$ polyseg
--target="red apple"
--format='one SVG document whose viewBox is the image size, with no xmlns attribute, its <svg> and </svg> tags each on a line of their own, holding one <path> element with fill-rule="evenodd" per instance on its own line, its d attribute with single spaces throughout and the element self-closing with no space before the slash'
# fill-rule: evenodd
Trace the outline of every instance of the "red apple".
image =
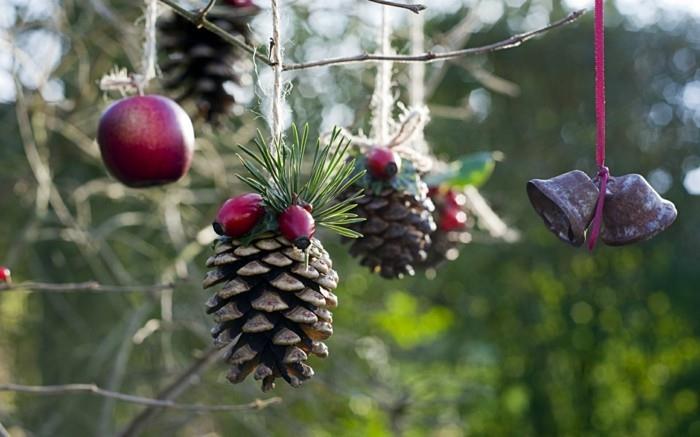
<svg viewBox="0 0 700 437">
<path fill-rule="evenodd" d="M 177 181 L 187 173 L 191 164 L 195 140 L 192 122 L 183 109 L 176 102 L 161 96 L 150 95 L 130 97 L 119 100 L 108 107 L 102 115 L 99 124 L 97 138 L 105 165 L 112 175 L 127 186 L 134 187 L 146 187 L 166 184 Z"/>
<path fill-rule="evenodd" d="M 388 180 L 397 175 L 400 169 L 401 159 L 398 155 L 390 149 L 385 147 L 375 147 L 367 154 L 367 167 L 370 175 L 376 179 Z"/>
<path fill-rule="evenodd" d="M 308 247 L 315 232 L 315 222 L 311 213 L 302 206 L 298 205 L 292 205 L 282 212 L 278 218 L 278 223 L 281 234 L 290 241 L 297 247 L 303 250 Z"/>
<path fill-rule="evenodd" d="M 218 234 L 238 238 L 250 232 L 255 226 L 265 215 L 265 209 L 263 203 L 263 199 L 258 193 L 249 193 L 228 199 L 222 206 L 218 212 L 216 220 L 213 224 L 214 229 Z"/>
<path fill-rule="evenodd" d="M 225 4 L 234 8 L 243 8 L 255 6 L 252 0 L 224 0 Z"/>
</svg>

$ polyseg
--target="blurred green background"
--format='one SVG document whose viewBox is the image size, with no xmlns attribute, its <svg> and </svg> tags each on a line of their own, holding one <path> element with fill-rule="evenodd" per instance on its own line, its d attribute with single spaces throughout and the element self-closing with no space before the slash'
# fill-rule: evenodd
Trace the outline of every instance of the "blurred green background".
<svg viewBox="0 0 700 437">
<path fill-rule="evenodd" d="M 510 244 L 479 237 L 431 280 L 423 276 L 386 282 L 358 267 L 332 235 L 323 236 L 342 279 L 329 359 L 312 361 L 317 377 L 298 390 L 280 383 L 274 392 L 284 403 L 256 412 L 197 414 L 167 410 L 150 420 L 143 435 L 307 436 L 700 436 L 699 202 L 700 186 L 700 10 L 694 0 L 660 1 L 608 1 L 608 164 L 614 174 L 641 173 L 680 209 L 677 223 L 651 242 L 623 248 L 600 247 L 594 254 L 564 246 L 544 228 L 527 201 L 524 190 L 527 179 L 549 177 L 574 168 L 594 173 L 592 14 L 517 49 L 428 66 L 429 100 L 433 118 L 426 135 L 435 152 L 448 160 L 475 151 L 500 150 L 507 156 L 481 191 L 501 217 L 521 233 L 520 241 Z M 94 139 L 98 115 L 111 99 L 98 91 L 97 80 L 116 65 L 132 68 L 140 57 L 141 2 L 109 0 L 0 0 L 0 264 L 11 266 L 15 281 L 76 282 L 95 280 L 105 284 L 152 284 L 176 281 L 173 293 L 86 294 L 0 293 L 0 383 L 43 384 L 94 382 L 107 389 L 153 397 L 209 347 L 209 320 L 202 307 L 206 297 L 199 285 L 212 236 L 208 226 L 220 202 L 238 190 L 236 144 L 250 142 L 266 111 L 270 72 L 260 64 L 238 94 L 246 108 L 218 129 L 198 125 L 198 148 L 190 176 L 168 188 L 137 191 L 122 187 L 105 174 Z M 367 1 L 283 1 L 287 58 L 299 61 L 373 49 L 380 8 Z M 52 397 L 0 393 L 0 420 L 13 436 L 115 435 L 144 407 L 86 396 Z M 576 0 L 427 0 L 427 48 L 453 48 L 445 36 L 468 15 L 468 46 L 477 46 L 546 24 L 589 2 Z M 310 122 L 313 130 L 325 132 L 334 124 L 366 129 L 375 67 L 365 64 L 292 73 L 289 101 L 296 122 Z M 234 405 L 265 397 L 253 380 L 233 387 L 224 380 L 225 364 L 217 363 L 204 371 L 178 402 Z M 408 12 L 396 11 L 395 49 L 408 53 Z M 263 12 L 252 24 L 256 40 L 264 44 L 270 34 L 268 3 L 260 0 Z M 396 66 L 396 91 L 405 96 L 408 67 Z"/>
</svg>

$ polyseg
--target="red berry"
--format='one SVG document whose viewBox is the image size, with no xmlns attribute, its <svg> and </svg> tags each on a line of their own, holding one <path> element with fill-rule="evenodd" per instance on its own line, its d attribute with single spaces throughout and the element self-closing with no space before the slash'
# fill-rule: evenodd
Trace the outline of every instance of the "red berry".
<svg viewBox="0 0 700 437">
<path fill-rule="evenodd" d="M 299 205 L 292 205 L 282 212 L 278 218 L 278 223 L 281 234 L 290 241 L 297 247 L 303 250 L 308 247 L 315 232 L 315 222 L 312 215 L 303 207 Z"/>
<path fill-rule="evenodd" d="M 374 147 L 369 153 L 367 157 L 367 167 L 371 176 L 377 179 L 388 180 L 397 175 L 400 169 L 401 163 L 401 158 L 394 152 L 390 149 L 385 147 Z"/>
<path fill-rule="evenodd" d="M 467 220 L 467 215 L 461 208 L 453 206 L 448 206 L 440 213 L 440 224 L 439 222 L 440 229 L 447 232 L 460 230 L 465 228 Z"/>
<path fill-rule="evenodd" d="M 238 238 L 250 232 L 266 213 L 263 204 L 263 199 L 258 193 L 248 193 L 228 199 L 222 206 L 218 212 L 216 220 L 213 224 L 214 230 L 220 235 L 226 235 L 233 238 Z"/>
<path fill-rule="evenodd" d="M 97 139 L 105 165 L 113 176 L 126 185 L 132 187 L 146 187 L 167 184 L 178 180 L 188 172 L 191 164 L 195 139 L 191 120 L 180 106 L 170 99 L 155 95 L 124 98 L 110 105 L 101 116 L 98 129 Z"/>
<path fill-rule="evenodd" d="M 428 195 L 430 198 L 434 198 L 435 197 L 439 194 L 440 188 L 437 186 L 430 186 L 429 188 Z"/>
<path fill-rule="evenodd" d="M 455 206 L 458 207 L 463 206 L 466 202 L 466 196 L 463 194 L 454 190 L 450 189 L 446 194 L 446 203 L 451 206 Z"/>
<path fill-rule="evenodd" d="M 7 283 L 7 284 L 11 283 L 11 272 L 9 268 L 2 266 L 0 266 L 0 283 Z"/>
</svg>

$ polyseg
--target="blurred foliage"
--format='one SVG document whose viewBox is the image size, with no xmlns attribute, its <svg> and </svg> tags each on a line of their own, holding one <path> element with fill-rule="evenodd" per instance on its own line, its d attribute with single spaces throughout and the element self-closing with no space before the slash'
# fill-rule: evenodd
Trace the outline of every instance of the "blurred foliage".
<svg viewBox="0 0 700 437">
<path fill-rule="evenodd" d="M 366 274 L 330 236 L 327 244 L 342 278 L 329 359 L 313 361 L 318 375 L 301 389 L 279 386 L 274 394 L 284 397 L 284 404 L 259 412 L 195 415 L 167 410 L 148 426 L 147 435 L 176 435 L 447 436 L 552 435 L 661 436 L 700 435 L 700 356 L 698 202 L 683 187 L 684 174 L 700 165 L 700 99 L 692 93 L 699 75 L 700 35 L 693 19 L 639 27 L 611 7 L 608 32 L 609 164 L 614 174 L 636 171 L 646 175 L 679 207 L 679 222 L 656 240 L 629 248 L 601 248 L 593 255 L 561 245 L 540 223 L 524 196 L 525 181 L 533 177 L 549 177 L 576 167 L 592 173 L 594 132 L 591 16 L 512 51 L 451 63 L 429 103 L 436 109 L 426 137 L 446 161 L 480 150 L 501 150 L 506 157 L 483 190 L 498 212 L 522 230 L 523 240 L 515 244 L 471 244 L 433 280 L 421 277 L 391 282 Z M 0 186 L 0 263 L 12 267 L 15 280 L 70 282 L 95 280 L 108 284 L 148 284 L 178 280 L 174 293 L 125 295 L 10 293 L 0 294 L 0 381 L 30 384 L 93 382 L 110 389 L 152 397 L 211 343 L 199 283 L 212 234 L 208 226 L 220 202 L 238 189 L 236 143 L 251 143 L 267 101 L 261 92 L 250 100 L 250 109 L 215 131 L 201 125 L 193 169 L 186 179 L 166 189 L 139 191 L 123 188 L 106 175 L 93 140 L 98 114 L 109 101 L 98 90 L 95 82 L 115 65 L 131 65 L 139 59 L 139 9 L 125 1 L 12 2 L 0 4 L 14 19 L 0 12 L 3 36 L 14 37 L 20 47 L 39 30 L 59 39 L 61 50 L 47 87 L 34 86 L 25 71 L 16 69 L 25 89 L 0 106 Z M 113 435 L 141 411 L 138 406 L 82 396 L 48 398 L 0 392 L 0 421 L 15 435 L 60 436 Z M 367 65 L 295 72 L 290 102 L 297 119 L 325 129 L 336 123 L 365 128 L 374 70 Z M 289 9 L 289 57 L 300 60 L 372 47 L 376 9 L 299 1 Z M 253 380 L 234 387 L 224 381 L 224 365 L 215 365 L 179 401 L 209 403 L 245 403 L 261 395 Z M 501 20 L 476 26 L 470 47 L 502 38 L 539 9 L 555 19 L 565 13 L 555 1 L 509 1 Z M 442 6 L 431 16 L 426 31 L 437 41 L 469 11 Z M 518 84 L 521 94 L 516 98 L 496 93 L 474 73 L 473 65 Z M 267 13 L 254 23 L 260 41 L 265 41 Z M 404 30 L 400 30 L 396 47 L 406 49 Z M 406 80 L 405 67 L 397 67 L 397 81 Z M 41 14 L 28 5 L 39 3 L 49 12 Z M 3 68 L 10 68 L 2 46 Z M 441 65 L 430 64 L 429 76 Z"/>
</svg>

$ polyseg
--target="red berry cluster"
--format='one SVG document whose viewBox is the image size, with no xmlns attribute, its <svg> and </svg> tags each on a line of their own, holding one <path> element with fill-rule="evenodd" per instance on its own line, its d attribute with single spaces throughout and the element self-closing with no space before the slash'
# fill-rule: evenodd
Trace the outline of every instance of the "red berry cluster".
<svg viewBox="0 0 700 437">
<path fill-rule="evenodd" d="M 430 187 L 429 195 L 437 207 L 438 221 L 438 225 L 439 229 L 446 232 L 450 232 L 464 230 L 467 225 L 467 215 L 463 208 L 467 200 L 464 195 L 452 189 L 445 190 L 438 187 Z"/>
<path fill-rule="evenodd" d="M 237 238 L 241 237 L 251 232 L 266 215 L 266 211 L 263 198 L 258 193 L 247 193 L 227 200 L 220 209 L 213 227 L 217 234 Z M 315 232 L 315 221 L 311 214 L 312 208 L 310 204 L 293 204 L 277 216 L 277 223 L 280 233 L 297 247 L 303 250 L 308 247 Z"/>
</svg>

